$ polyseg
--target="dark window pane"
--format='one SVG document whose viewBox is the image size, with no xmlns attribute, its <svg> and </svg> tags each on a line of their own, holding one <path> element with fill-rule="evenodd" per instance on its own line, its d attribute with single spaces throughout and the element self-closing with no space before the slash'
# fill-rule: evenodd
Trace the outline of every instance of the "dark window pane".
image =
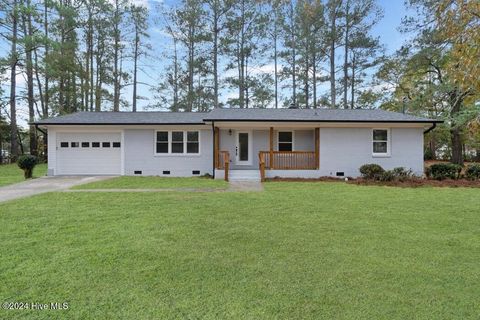
<svg viewBox="0 0 480 320">
<path fill-rule="evenodd" d="M 81 148 L 87 148 L 91 145 L 90 144 L 89 142 L 82 142 L 81 146 L 83 147 Z"/>
<path fill-rule="evenodd" d="M 249 149 L 248 133 L 239 133 L 239 157 L 240 161 L 248 161 L 249 159 L 248 149 Z"/>
<path fill-rule="evenodd" d="M 71 146 L 72 148 L 76 148 L 79 147 L 79 142 L 71 142 Z"/>
<path fill-rule="evenodd" d="M 113 142 L 112 144 L 113 148 L 120 148 L 121 145 L 120 142 Z"/>
<path fill-rule="evenodd" d="M 373 152 L 376 153 L 387 153 L 387 142 L 373 142 Z"/>
<path fill-rule="evenodd" d="M 181 131 L 179 132 L 172 132 L 172 141 L 177 142 L 183 142 L 183 132 Z"/>
<path fill-rule="evenodd" d="M 98 142 L 92 142 L 92 146 L 93 148 L 97 148 L 100 147 L 100 143 Z"/>
<path fill-rule="evenodd" d="M 198 132 L 196 131 L 191 131 L 187 132 L 187 141 L 192 142 L 197 142 L 198 140 Z"/>
<path fill-rule="evenodd" d="M 188 142 L 187 145 L 187 153 L 199 153 L 199 146 L 198 142 Z"/>
<path fill-rule="evenodd" d="M 168 140 L 168 132 L 166 131 L 161 131 L 157 132 L 157 142 L 163 141 L 167 142 Z"/>
<path fill-rule="evenodd" d="M 373 140 L 378 141 L 378 140 L 382 141 L 386 141 L 388 138 L 388 131 L 386 130 L 373 130 Z"/>
<path fill-rule="evenodd" d="M 292 142 L 292 132 L 279 132 L 279 142 Z"/>
<path fill-rule="evenodd" d="M 68 148 L 68 142 L 61 142 L 60 146 L 63 148 Z"/>
<path fill-rule="evenodd" d="M 110 148 L 110 142 L 102 142 L 102 147 L 105 148 Z"/>
<path fill-rule="evenodd" d="M 156 153 L 168 153 L 168 143 L 157 143 L 156 146 Z"/>
<path fill-rule="evenodd" d="M 292 144 L 290 143 L 279 143 L 278 146 L 279 151 L 292 151 Z"/>
<path fill-rule="evenodd" d="M 183 152 L 184 147 L 183 142 L 181 143 L 172 143 L 172 153 L 183 153 L 184 151 Z"/>
</svg>

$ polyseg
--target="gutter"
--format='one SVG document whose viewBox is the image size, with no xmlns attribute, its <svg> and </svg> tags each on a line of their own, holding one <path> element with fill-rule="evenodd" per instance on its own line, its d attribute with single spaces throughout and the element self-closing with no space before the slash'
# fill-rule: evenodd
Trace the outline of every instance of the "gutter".
<svg viewBox="0 0 480 320">
<path fill-rule="evenodd" d="M 30 124 L 39 125 L 50 125 L 48 126 L 56 125 L 60 126 L 67 125 L 92 126 L 99 125 L 106 126 L 113 125 L 111 126 L 121 125 L 125 126 L 134 125 L 207 125 L 203 122 L 195 123 L 184 123 L 186 122 L 178 123 L 125 123 L 70 123 L 64 122 L 66 123 L 48 122 L 35 122 Z"/>
<path fill-rule="evenodd" d="M 437 124 L 437 122 L 433 122 L 431 127 L 425 130 L 424 129 L 424 133 L 423 131 L 424 135 L 428 133 L 434 129 L 436 128 Z"/>
<path fill-rule="evenodd" d="M 443 120 L 324 120 L 302 119 L 204 119 L 205 122 L 211 122 L 215 121 L 224 122 L 302 122 L 309 123 L 313 122 L 322 123 L 443 123 Z"/>
</svg>

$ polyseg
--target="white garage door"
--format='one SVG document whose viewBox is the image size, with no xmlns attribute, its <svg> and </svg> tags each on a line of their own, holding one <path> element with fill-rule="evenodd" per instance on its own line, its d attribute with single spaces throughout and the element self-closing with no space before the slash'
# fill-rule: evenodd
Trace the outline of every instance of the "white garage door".
<svg viewBox="0 0 480 320">
<path fill-rule="evenodd" d="M 121 133 L 109 133 L 94 132 L 90 133 L 57 133 L 57 163 L 56 161 L 57 170 L 56 174 L 61 175 L 119 175 L 121 172 L 121 152 L 123 146 L 121 144 Z"/>
</svg>

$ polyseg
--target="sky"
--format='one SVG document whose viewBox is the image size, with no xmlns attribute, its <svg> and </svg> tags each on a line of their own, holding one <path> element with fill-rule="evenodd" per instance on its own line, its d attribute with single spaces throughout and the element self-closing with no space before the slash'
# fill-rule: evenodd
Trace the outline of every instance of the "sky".
<svg viewBox="0 0 480 320">
<path fill-rule="evenodd" d="M 167 36 L 162 27 L 158 22 L 159 13 L 157 9 L 163 0 L 131 0 L 137 3 L 148 7 L 151 11 L 149 32 L 150 36 L 149 42 L 152 44 L 153 50 L 150 57 L 141 61 L 141 67 L 145 72 L 140 71 L 138 75 L 139 81 L 153 86 L 158 84 L 165 69 L 165 60 L 162 55 L 171 44 L 171 39 Z M 373 28 L 373 35 L 380 37 L 380 42 L 385 46 L 387 54 L 391 54 L 401 47 L 407 38 L 398 31 L 402 18 L 409 13 L 404 4 L 404 0 L 378 0 L 378 4 L 384 9 L 384 18 Z M 153 100 L 153 95 L 150 86 L 139 84 L 137 89 L 138 95 Z M 25 124 L 28 114 L 25 107 L 19 100 L 19 124 Z M 0 56 L 5 56 L 9 49 L 9 45 L 3 37 L 0 41 Z M 122 97 L 131 102 L 132 96 L 132 87 L 130 86 L 124 89 L 122 93 Z M 25 78 L 21 75 L 17 75 L 18 90 L 23 90 L 25 87 Z M 139 111 L 146 109 L 149 101 L 140 99 L 137 103 Z M 224 98 L 235 95 L 235 92 L 222 92 Z M 175 5 L 177 0 L 166 0 L 166 5 Z M 272 70 L 271 65 L 267 65 L 262 68 L 263 71 Z M 125 62 L 125 69 L 132 65 L 130 62 Z M 4 94 L 8 94 L 8 88 L 4 86 L 5 92 Z"/>
</svg>

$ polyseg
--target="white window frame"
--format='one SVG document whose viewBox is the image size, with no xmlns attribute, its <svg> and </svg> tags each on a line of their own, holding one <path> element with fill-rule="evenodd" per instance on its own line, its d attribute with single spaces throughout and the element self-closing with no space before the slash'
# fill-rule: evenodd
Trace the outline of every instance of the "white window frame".
<svg viewBox="0 0 480 320">
<path fill-rule="evenodd" d="M 277 133 L 277 149 L 275 150 L 279 151 L 279 147 L 280 141 L 279 142 L 280 132 L 291 132 L 292 134 L 292 152 L 295 151 L 295 131 L 293 130 L 278 130 Z"/>
<path fill-rule="evenodd" d="M 193 129 L 194 130 L 177 130 L 171 129 L 165 130 L 159 129 L 154 131 L 154 142 L 153 146 L 154 156 L 176 156 L 187 157 L 192 156 L 196 157 L 201 155 L 201 131 Z M 168 153 L 157 153 L 156 149 L 157 141 L 157 132 L 168 132 L 168 141 L 167 139 L 168 147 Z M 172 132 L 183 132 L 183 153 L 172 153 Z M 187 153 L 187 132 L 198 132 L 198 153 Z"/>
<path fill-rule="evenodd" d="M 391 129 L 389 128 L 372 128 L 371 133 L 371 140 L 372 156 L 375 157 L 390 157 L 391 155 Z M 374 152 L 374 142 L 386 142 L 387 144 L 387 152 L 385 153 L 378 153 Z M 382 130 L 387 131 L 387 140 L 374 140 L 374 131 L 376 130 Z"/>
</svg>

